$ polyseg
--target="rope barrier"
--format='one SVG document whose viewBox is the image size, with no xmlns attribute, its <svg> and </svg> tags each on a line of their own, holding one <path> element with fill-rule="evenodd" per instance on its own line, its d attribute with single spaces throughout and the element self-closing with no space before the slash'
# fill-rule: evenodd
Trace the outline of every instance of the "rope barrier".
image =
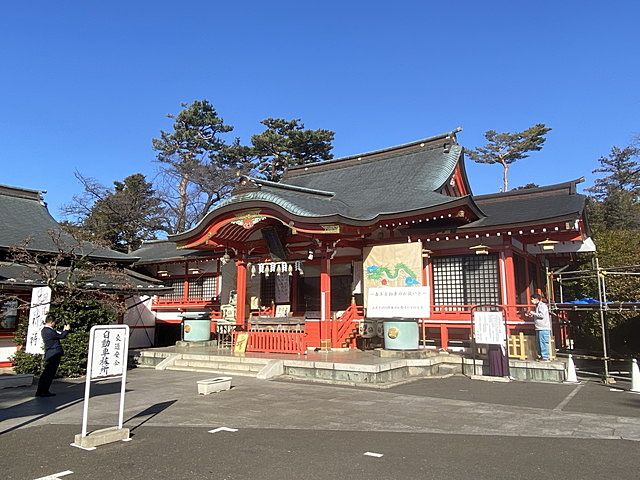
<svg viewBox="0 0 640 480">
<path fill-rule="evenodd" d="M 586 355 L 573 354 L 569 354 L 574 358 L 605 361 L 603 360 L 612 361 L 632 361 L 634 357 L 626 358 L 617 358 Z M 556 356 L 568 357 L 570 355 L 567 353 L 556 352 Z"/>
</svg>

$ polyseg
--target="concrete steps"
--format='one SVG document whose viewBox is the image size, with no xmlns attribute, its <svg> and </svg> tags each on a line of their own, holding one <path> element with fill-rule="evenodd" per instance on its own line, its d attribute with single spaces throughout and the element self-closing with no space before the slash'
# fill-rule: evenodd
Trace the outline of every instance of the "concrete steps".
<svg viewBox="0 0 640 480">
<path fill-rule="evenodd" d="M 135 363 L 138 368 L 154 368 L 161 362 L 172 355 L 170 352 L 157 351 L 143 350 L 133 353 L 133 363 Z"/>
<path fill-rule="evenodd" d="M 238 357 L 219 355 L 210 355 L 199 353 L 192 353 L 146 350 L 142 350 L 135 358 L 137 366 L 141 368 L 155 368 L 161 370 L 194 371 L 199 372 L 209 372 L 219 374 L 249 376 L 256 377 L 261 370 L 269 363 L 268 359 Z"/>
</svg>

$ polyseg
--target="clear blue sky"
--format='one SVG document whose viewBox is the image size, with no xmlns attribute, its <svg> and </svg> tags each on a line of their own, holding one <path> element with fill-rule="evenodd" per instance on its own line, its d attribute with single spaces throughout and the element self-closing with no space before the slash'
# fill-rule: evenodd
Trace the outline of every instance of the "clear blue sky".
<svg viewBox="0 0 640 480">
<path fill-rule="evenodd" d="M 113 1 L 103 2 L 72 1 L 4 2 L 0 19 L 0 183 L 48 190 L 46 197 L 53 215 L 81 189 L 73 175 L 75 169 L 108 185 L 137 171 L 152 176 L 156 167 L 150 140 L 172 124 L 165 114 L 179 111 L 181 102 L 207 98 L 244 141 L 260 130 L 259 120 L 269 117 L 300 117 L 308 128 L 327 128 L 335 131 L 335 157 L 396 145 L 463 126 L 459 141 L 468 148 L 479 145 L 486 130 L 517 131 L 540 121 L 553 128 L 543 150 L 515 164 L 510 175 L 511 187 L 530 182 L 548 184 L 585 176 L 589 185 L 598 156 L 607 154 L 612 145 L 627 145 L 640 131 L 640 42 L 637 35 L 640 1 L 548 1 L 364 2 L 331 1 L 311 2 Z M 501 184 L 501 168 L 466 162 L 474 193 L 497 191 Z"/>
</svg>

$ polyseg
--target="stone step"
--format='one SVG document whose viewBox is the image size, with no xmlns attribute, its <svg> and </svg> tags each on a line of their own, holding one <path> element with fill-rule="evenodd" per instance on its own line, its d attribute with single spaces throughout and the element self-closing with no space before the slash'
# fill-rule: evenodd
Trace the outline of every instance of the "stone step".
<svg viewBox="0 0 640 480">
<path fill-rule="evenodd" d="M 264 368 L 263 364 L 232 363 L 220 362 L 211 362 L 204 360 L 192 360 L 176 359 L 173 365 L 178 366 L 212 368 L 222 370 L 245 372 L 253 372 L 257 373 Z"/>
<path fill-rule="evenodd" d="M 209 355 L 186 353 L 181 353 L 181 359 L 189 360 L 206 361 L 222 362 L 226 363 L 243 364 L 265 365 L 269 363 L 269 359 L 254 358 L 246 357 L 239 357 L 215 355 Z"/>
<path fill-rule="evenodd" d="M 176 359 L 172 366 L 201 367 L 211 369 L 215 369 L 232 371 L 259 372 L 264 366 L 264 364 L 244 363 L 238 363 L 219 361 L 198 360 L 184 359 Z"/>
<path fill-rule="evenodd" d="M 217 374 L 215 375 L 234 376 L 239 376 L 256 377 L 257 373 L 258 372 L 232 370 L 234 371 L 211 368 L 199 367 L 185 366 L 171 366 L 166 368 L 166 370 L 181 371 L 199 372 Z"/>
<path fill-rule="evenodd" d="M 135 363 L 137 367 L 144 368 L 153 368 L 161 362 L 164 358 L 160 357 L 140 356 L 135 359 Z"/>
</svg>

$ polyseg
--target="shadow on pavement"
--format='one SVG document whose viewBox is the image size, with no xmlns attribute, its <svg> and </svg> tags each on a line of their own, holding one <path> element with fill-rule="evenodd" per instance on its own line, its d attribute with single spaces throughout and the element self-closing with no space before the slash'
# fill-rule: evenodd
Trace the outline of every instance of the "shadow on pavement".
<svg viewBox="0 0 640 480">
<path fill-rule="evenodd" d="M 142 417 L 149 416 L 129 430 L 132 432 L 174 404 L 177 400 L 168 401 L 157 403 L 151 406 L 126 420 L 124 423 L 126 424 L 133 420 L 137 418 Z"/>
<path fill-rule="evenodd" d="M 34 397 L 34 388 L 25 389 L 20 395 L 15 395 L 15 402 L 21 402 L 3 409 L 0 414 L 0 421 L 25 417 L 32 417 L 25 421 L 0 431 L 0 435 L 7 433 L 42 419 L 53 413 L 66 409 L 83 401 L 84 397 L 85 383 L 70 382 L 62 380 L 54 383 L 55 397 Z M 121 387 L 119 382 L 111 382 L 107 383 L 93 382 L 91 389 L 91 398 L 98 396 L 119 393 Z"/>
</svg>

